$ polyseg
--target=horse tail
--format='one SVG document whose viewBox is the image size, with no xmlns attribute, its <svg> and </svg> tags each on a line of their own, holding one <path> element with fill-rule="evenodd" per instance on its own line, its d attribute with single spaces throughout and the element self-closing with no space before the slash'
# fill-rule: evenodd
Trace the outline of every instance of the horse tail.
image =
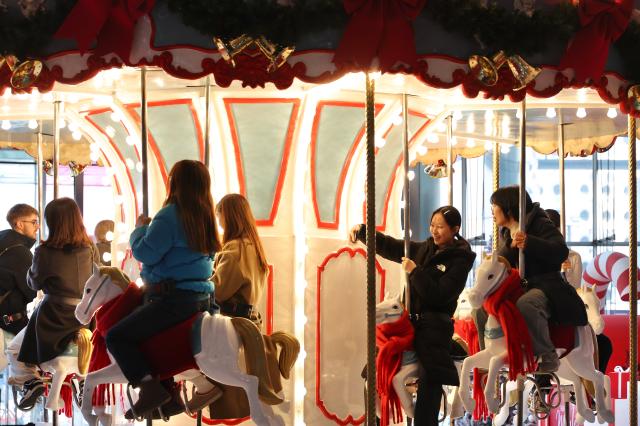
<svg viewBox="0 0 640 426">
<path fill-rule="evenodd" d="M 248 374 L 256 376 L 259 380 L 258 394 L 261 400 L 268 405 L 276 405 L 282 403 L 283 399 L 274 392 L 266 364 L 265 346 L 262 335 L 256 325 L 251 321 L 247 319 L 239 317 L 229 318 L 241 341 L 245 351 L 245 360 Z"/>
<path fill-rule="evenodd" d="M 280 348 L 279 363 L 279 368 L 282 378 L 289 379 L 291 370 L 297 359 L 300 349 L 300 342 L 292 335 L 283 331 L 276 331 L 270 335 L 271 341 Z"/>
<path fill-rule="evenodd" d="M 76 338 L 76 342 L 78 346 L 78 368 L 79 372 L 82 376 L 86 375 L 89 367 L 89 363 L 91 356 L 92 351 L 92 347 L 91 338 L 92 334 L 90 330 L 86 328 L 81 328 L 77 333 Z"/>
</svg>

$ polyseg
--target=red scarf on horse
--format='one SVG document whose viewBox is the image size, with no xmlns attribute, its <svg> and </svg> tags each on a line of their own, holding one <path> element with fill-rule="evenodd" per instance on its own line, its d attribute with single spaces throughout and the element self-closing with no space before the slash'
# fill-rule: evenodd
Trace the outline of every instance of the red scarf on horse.
<svg viewBox="0 0 640 426">
<path fill-rule="evenodd" d="M 402 421 L 401 406 L 399 398 L 392 385 L 392 379 L 397 373 L 401 366 L 402 358 L 402 353 L 412 349 L 414 336 L 414 329 L 409 319 L 407 311 L 404 311 L 400 318 L 394 322 L 377 325 L 376 330 L 376 342 L 378 349 L 378 353 L 376 361 L 376 386 L 380 398 L 381 420 L 381 426 L 386 426 L 389 421 L 389 415 L 393 415 L 393 420 L 397 423 Z"/>
<path fill-rule="evenodd" d="M 98 309 L 95 315 L 96 325 L 92 338 L 93 350 L 91 356 L 89 367 L 89 372 L 95 371 L 110 365 L 111 361 L 108 356 L 105 339 L 107 331 L 142 302 L 142 290 L 134 284 L 132 282 L 123 294 L 118 296 L 106 303 Z M 100 406 L 115 404 L 115 390 L 113 384 L 101 384 L 96 388 L 92 397 L 92 406 Z"/>
<path fill-rule="evenodd" d="M 517 269 L 511 269 L 508 275 L 494 293 L 488 296 L 484 301 L 483 306 L 487 313 L 497 318 L 504 333 L 508 354 L 509 380 L 515 380 L 519 374 L 535 371 L 536 366 L 532 348 L 531 338 L 525 321 L 516 305 L 517 300 L 524 294 L 519 273 Z M 473 392 L 476 405 L 474 412 L 474 419 L 486 418 L 488 413 L 483 390 L 484 383 L 482 379 L 486 378 L 486 374 L 480 374 L 479 370 L 474 368 L 474 381 Z"/>
<path fill-rule="evenodd" d="M 487 313 L 497 318 L 504 333 L 508 354 L 509 380 L 515 380 L 519 375 L 534 371 L 536 367 L 532 347 L 532 341 L 525 320 L 516 305 L 517 300 L 524 294 L 519 273 L 516 269 L 511 269 L 509 274 L 495 292 L 485 299 L 483 306 Z"/>
</svg>

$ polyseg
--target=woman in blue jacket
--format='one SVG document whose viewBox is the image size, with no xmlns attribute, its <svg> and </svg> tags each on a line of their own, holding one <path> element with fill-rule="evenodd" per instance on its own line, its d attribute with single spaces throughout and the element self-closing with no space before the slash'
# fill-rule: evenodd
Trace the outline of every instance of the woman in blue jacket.
<svg viewBox="0 0 640 426">
<path fill-rule="evenodd" d="M 141 276 L 145 284 L 144 305 L 125 318 L 110 330 L 106 338 L 107 347 L 131 384 L 140 388 L 139 399 L 133 407 L 135 415 L 145 416 L 155 409 L 171 400 L 171 395 L 157 378 L 152 377 L 147 361 L 139 349 L 139 344 L 150 337 L 187 319 L 196 313 L 208 309 L 209 301 L 214 289 L 209 279 L 212 274 L 212 261 L 214 253 L 220 249 L 213 199 L 210 190 L 211 182 L 208 170 L 201 162 L 184 160 L 175 164 L 169 173 L 169 191 L 163 207 L 153 219 L 141 216 L 129 239 L 133 255 L 142 265 Z"/>
</svg>

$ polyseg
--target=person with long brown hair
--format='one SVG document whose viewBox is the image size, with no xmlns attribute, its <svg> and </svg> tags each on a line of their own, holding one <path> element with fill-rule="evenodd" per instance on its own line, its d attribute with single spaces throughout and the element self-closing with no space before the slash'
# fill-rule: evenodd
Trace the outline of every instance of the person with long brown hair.
<svg viewBox="0 0 640 426">
<path fill-rule="evenodd" d="M 260 299 L 266 285 L 269 271 L 264 249 L 257 231 L 256 222 L 247 199 L 242 194 L 227 194 L 216 204 L 216 214 L 218 222 L 223 229 L 222 250 L 216 255 L 212 280 L 215 285 L 215 299 L 223 315 L 250 319 L 260 326 L 262 317 L 255 307 Z M 239 400 L 244 394 L 242 389 L 220 385 L 224 392 L 224 398 L 216 403 L 216 418 L 233 418 L 237 415 L 228 412 L 239 408 Z M 189 412 L 195 412 L 208 404 L 206 396 L 213 389 L 201 386 L 188 403 Z M 232 400 L 232 405 L 226 402 Z"/>
<path fill-rule="evenodd" d="M 129 415 L 145 416 L 161 406 L 166 415 L 165 404 L 172 402 L 172 395 L 158 379 L 152 376 L 147 360 L 139 349 L 140 343 L 154 335 L 191 317 L 198 312 L 207 310 L 214 288 L 209 279 L 212 273 L 214 254 L 219 251 L 220 245 L 214 211 L 214 203 L 210 192 L 211 180 L 207 168 L 200 162 L 182 159 L 173 166 L 169 175 L 169 191 L 163 207 L 152 220 L 143 216 L 139 217 L 136 226 L 130 237 L 130 244 L 134 258 L 142 263 L 141 276 L 144 282 L 144 305 L 129 315 L 112 328 L 106 336 L 107 347 L 131 384 L 140 388 L 140 394 Z"/>
<path fill-rule="evenodd" d="M 53 359 L 62 354 L 83 326 L 75 317 L 75 308 L 81 299 L 85 282 L 91 276 L 93 262 L 98 262 L 98 253 L 86 231 L 80 210 L 74 200 L 69 198 L 60 198 L 50 202 L 46 207 L 44 213 L 49 233 L 47 238 L 35 250 L 33 261 L 27 275 L 28 286 L 35 290 L 42 290 L 45 296 L 32 315 L 25 329 L 17 361 L 29 364 L 39 364 Z M 38 398 L 44 391 L 44 385 L 38 376 L 24 384 L 24 395 L 17 407 L 24 410 L 32 408 Z"/>
</svg>

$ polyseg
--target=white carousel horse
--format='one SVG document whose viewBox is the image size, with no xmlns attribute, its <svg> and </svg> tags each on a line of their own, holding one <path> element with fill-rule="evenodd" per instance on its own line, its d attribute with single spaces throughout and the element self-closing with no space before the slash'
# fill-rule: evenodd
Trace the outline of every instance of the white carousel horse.
<svg viewBox="0 0 640 426">
<path fill-rule="evenodd" d="M 247 395 L 252 420 L 259 425 L 270 425 L 274 420 L 266 414 L 260 400 L 271 406 L 284 401 L 270 389 L 262 336 L 256 326 L 250 321 L 243 318 L 233 318 L 205 313 L 201 322 L 199 336 L 201 340 L 201 351 L 193 355 L 199 370 L 210 378 L 220 383 L 243 388 Z M 76 316 L 81 323 L 88 323 L 100 306 L 123 294 L 129 285 L 123 280 L 113 280 L 108 267 L 99 269 L 95 264 L 93 274 L 86 282 L 82 300 L 76 309 Z M 109 353 L 112 363 L 108 366 L 88 374 L 85 380 L 81 411 L 86 421 L 91 425 L 96 425 L 98 421 L 110 425 L 111 419 L 107 417 L 100 418 L 92 413 L 91 403 L 93 391 L 99 384 L 128 382 L 121 370 Z M 238 364 L 239 350 L 244 347 L 248 370 L 253 374 L 247 374 L 241 371 Z M 202 377 L 198 370 L 187 370 L 180 375 L 186 379 Z"/>
<path fill-rule="evenodd" d="M 394 389 L 399 398 L 403 410 L 408 417 L 414 418 L 415 414 L 415 409 L 413 401 L 413 392 L 410 391 L 407 384 L 413 382 L 418 379 L 420 367 L 415 352 L 404 352 L 400 368 L 393 378 L 392 383 Z M 405 311 L 405 308 L 401 301 L 400 295 L 386 299 L 376 305 L 376 325 L 379 325 L 398 321 Z M 458 394 L 454 387 L 454 392 L 444 392 L 447 396 L 446 401 L 446 407 L 442 407 L 451 418 L 456 418 L 460 417 L 464 414 Z M 377 403 L 377 413 L 380 417 L 379 397 Z M 460 363 L 456 362 L 456 367 L 460 369 Z M 462 294 L 461 299 L 466 300 Z"/>
<path fill-rule="evenodd" d="M 593 412 L 587 407 L 581 378 L 592 381 L 595 385 L 596 403 L 599 418 L 613 423 L 613 415 L 607 406 L 605 394 L 605 385 L 606 381 L 604 375 L 595 368 L 593 363 L 594 345 L 592 337 L 592 332 L 589 326 L 576 327 L 577 339 L 577 346 L 562 358 L 558 375 L 572 383 L 576 392 L 576 404 L 577 410 L 584 419 L 591 422 L 595 419 Z M 499 398 L 495 393 L 495 383 L 500 369 L 504 367 L 508 360 L 505 336 L 491 339 L 485 337 L 485 345 L 486 349 L 466 359 L 463 364 L 459 394 L 467 411 L 473 411 L 476 402 L 470 398 L 469 389 L 469 372 L 474 368 L 488 368 L 487 382 L 484 388 L 484 393 L 489 410 L 494 413 L 498 411 Z M 489 259 L 485 259 L 478 268 L 475 285 L 469 296 L 471 304 L 474 308 L 479 308 L 486 297 L 493 293 L 504 281 L 510 272 L 510 267 L 507 261 L 494 254 Z M 500 323 L 494 316 L 490 315 L 485 328 L 493 330 L 501 329 Z"/>
<path fill-rule="evenodd" d="M 63 409 L 65 404 L 60 396 L 60 392 L 68 375 L 75 375 L 79 381 L 82 381 L 87 372 L 92 349 L 91 340 L 91 332 L 85 328 L 81 328 L 62 354 L 48 361 L 40 363 L 39 368 L 44 372 L 52 373 L 52 376 L 46 403 L 45 408 L 50 410 L 57 411 Z M 11 342 L 6 346 L 10 352 L 15 350 L 10 346 L 22 343 L 23 331 L 16 336 L 19 340 L 15 342 Z M 10 376 L 8 384 L 15 384 Z M 6 366 L 7 359 L 5 355 L 3 362 Z"/>
</svg>

